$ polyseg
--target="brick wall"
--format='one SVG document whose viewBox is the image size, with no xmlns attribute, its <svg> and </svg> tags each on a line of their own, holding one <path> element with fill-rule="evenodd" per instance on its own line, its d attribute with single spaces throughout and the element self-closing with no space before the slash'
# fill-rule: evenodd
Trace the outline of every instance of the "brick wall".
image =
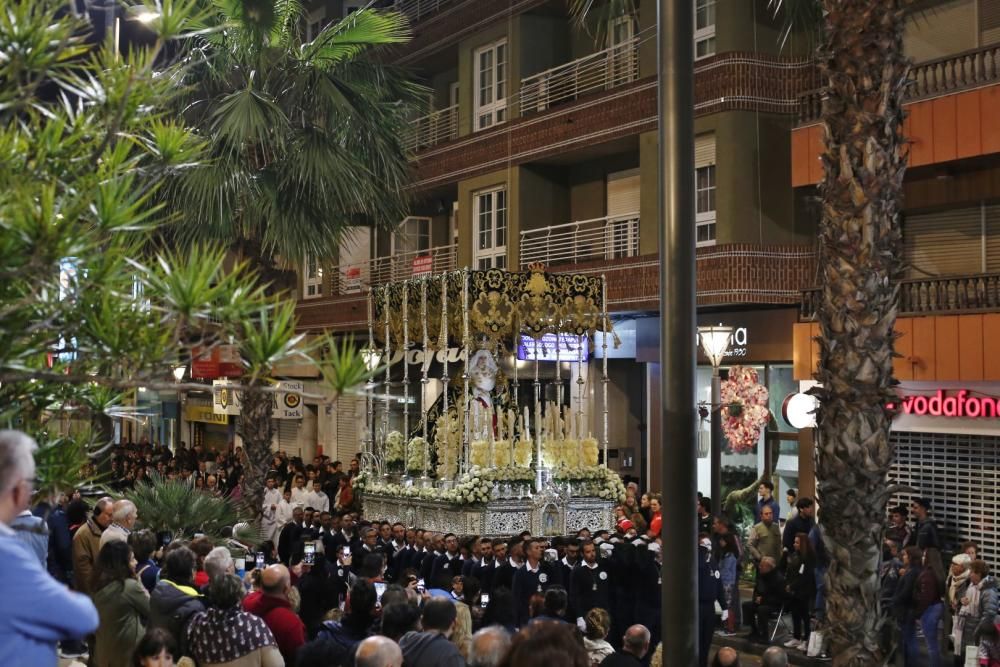
<svg viewBox="0 0 1000 667">
<path fill-rule="evenodd" d="M 657 127 L 656 77 L 649 77 L 635 82 L 520 118 L 497 128 L 465 136 L 418 153 L 413 163 L 414 172 L 411 188 L 416 191 L 427 189 L 579 148 L 653 130 Z M 695 79 L 695 113 L 700 116 L 729 110 L 756 110 L 773 113 L 796 113 L 799 93 L 816 86 L 816 71 L 810 64 L 742 53 L 726 53 L 698 63 Z"/>
</svg>

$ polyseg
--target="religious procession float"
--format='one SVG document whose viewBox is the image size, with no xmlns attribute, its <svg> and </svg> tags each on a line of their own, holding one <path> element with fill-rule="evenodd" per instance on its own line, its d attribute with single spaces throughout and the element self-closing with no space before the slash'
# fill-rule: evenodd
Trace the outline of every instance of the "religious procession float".
<svg viewBox="0 0 1000 667">
<path fill-rule="evenodd" d="M 612 527 L 614 505 L 624 499 L 625 489 L 617 474 L 608 469 L 607 347 L 614 339 L 606 305 L 606 286 L 604 276 L 546 273 L 541 265 L 524 272 L 464 269 L 436 275 L 415 276 L 371 289 L 368 296 L 368 359 L 386 362 L 381 386 L 369 383 L 361 473 L 354 489 L 361 496 L 365 514 L 438 531 L 499 536 L 525 531 L 551 535 L 571 533 L 581 528 Z M 597 345 L 602 376 L 594 384 L 583 379 L 597 374 L 588 372 Z M 600 415 L 593 409 L 600 391 Z M 420 389 L 411 393 L 411 379 Z M 412 378 L 410 365 L 418 366 Z"/>
</svg>

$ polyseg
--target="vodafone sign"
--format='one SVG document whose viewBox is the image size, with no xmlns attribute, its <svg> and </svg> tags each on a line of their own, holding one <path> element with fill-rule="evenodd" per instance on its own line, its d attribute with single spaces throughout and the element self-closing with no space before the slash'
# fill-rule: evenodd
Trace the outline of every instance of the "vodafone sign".
<svg viewBox="0 0 1000 667">
<path fill-rule="evenodd" d="M 1000 413 L 1000 400 L 988 396 L 976 395 L 965 389 L 951 390 L 938 389 L 933 395 L 912 395 L 900 397 L 899 403 L 890 403 L 885 406 L 891 410 L 899 410 L 901 414 L 921 416 L 929 415 L 934 416 L 969 418 L 996 418 Z"/>
</svg>

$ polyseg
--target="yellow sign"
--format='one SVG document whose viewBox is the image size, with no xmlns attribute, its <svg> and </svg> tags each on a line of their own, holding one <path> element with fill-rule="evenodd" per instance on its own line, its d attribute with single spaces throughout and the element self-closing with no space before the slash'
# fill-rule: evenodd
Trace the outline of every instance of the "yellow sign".
<svg viewBox="0 0 1000 667">
<path fill-rule="evenodd" d="M 194 405 L 188 404 L 185 408 L 185 418 L 190 422 L 197 422 L 221 424 L 229 424 L 229 414 L 218 414 L 214 412 L 212 405 Z"/>
</svg>

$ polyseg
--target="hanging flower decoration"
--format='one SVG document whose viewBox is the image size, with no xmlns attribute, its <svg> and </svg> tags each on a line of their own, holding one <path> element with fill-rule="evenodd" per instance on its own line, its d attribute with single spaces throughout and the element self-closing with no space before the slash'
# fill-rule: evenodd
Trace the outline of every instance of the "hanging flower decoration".
<svg viewBox="0 0 1000 667">
<path fill-rule="evenodd" d="M 752 450 L 758 441 L 762 430 L 768 422 L 770 413 L 767 407 L 769 395 L 767 388 L 760 384 L 756 370 L 746 367 L 737 366 L 730 369 L 728 379 L 721 384 L 721 415 L 722 429 L 732 448 L 735 453 L 744 453 Z"/>
</svg>

